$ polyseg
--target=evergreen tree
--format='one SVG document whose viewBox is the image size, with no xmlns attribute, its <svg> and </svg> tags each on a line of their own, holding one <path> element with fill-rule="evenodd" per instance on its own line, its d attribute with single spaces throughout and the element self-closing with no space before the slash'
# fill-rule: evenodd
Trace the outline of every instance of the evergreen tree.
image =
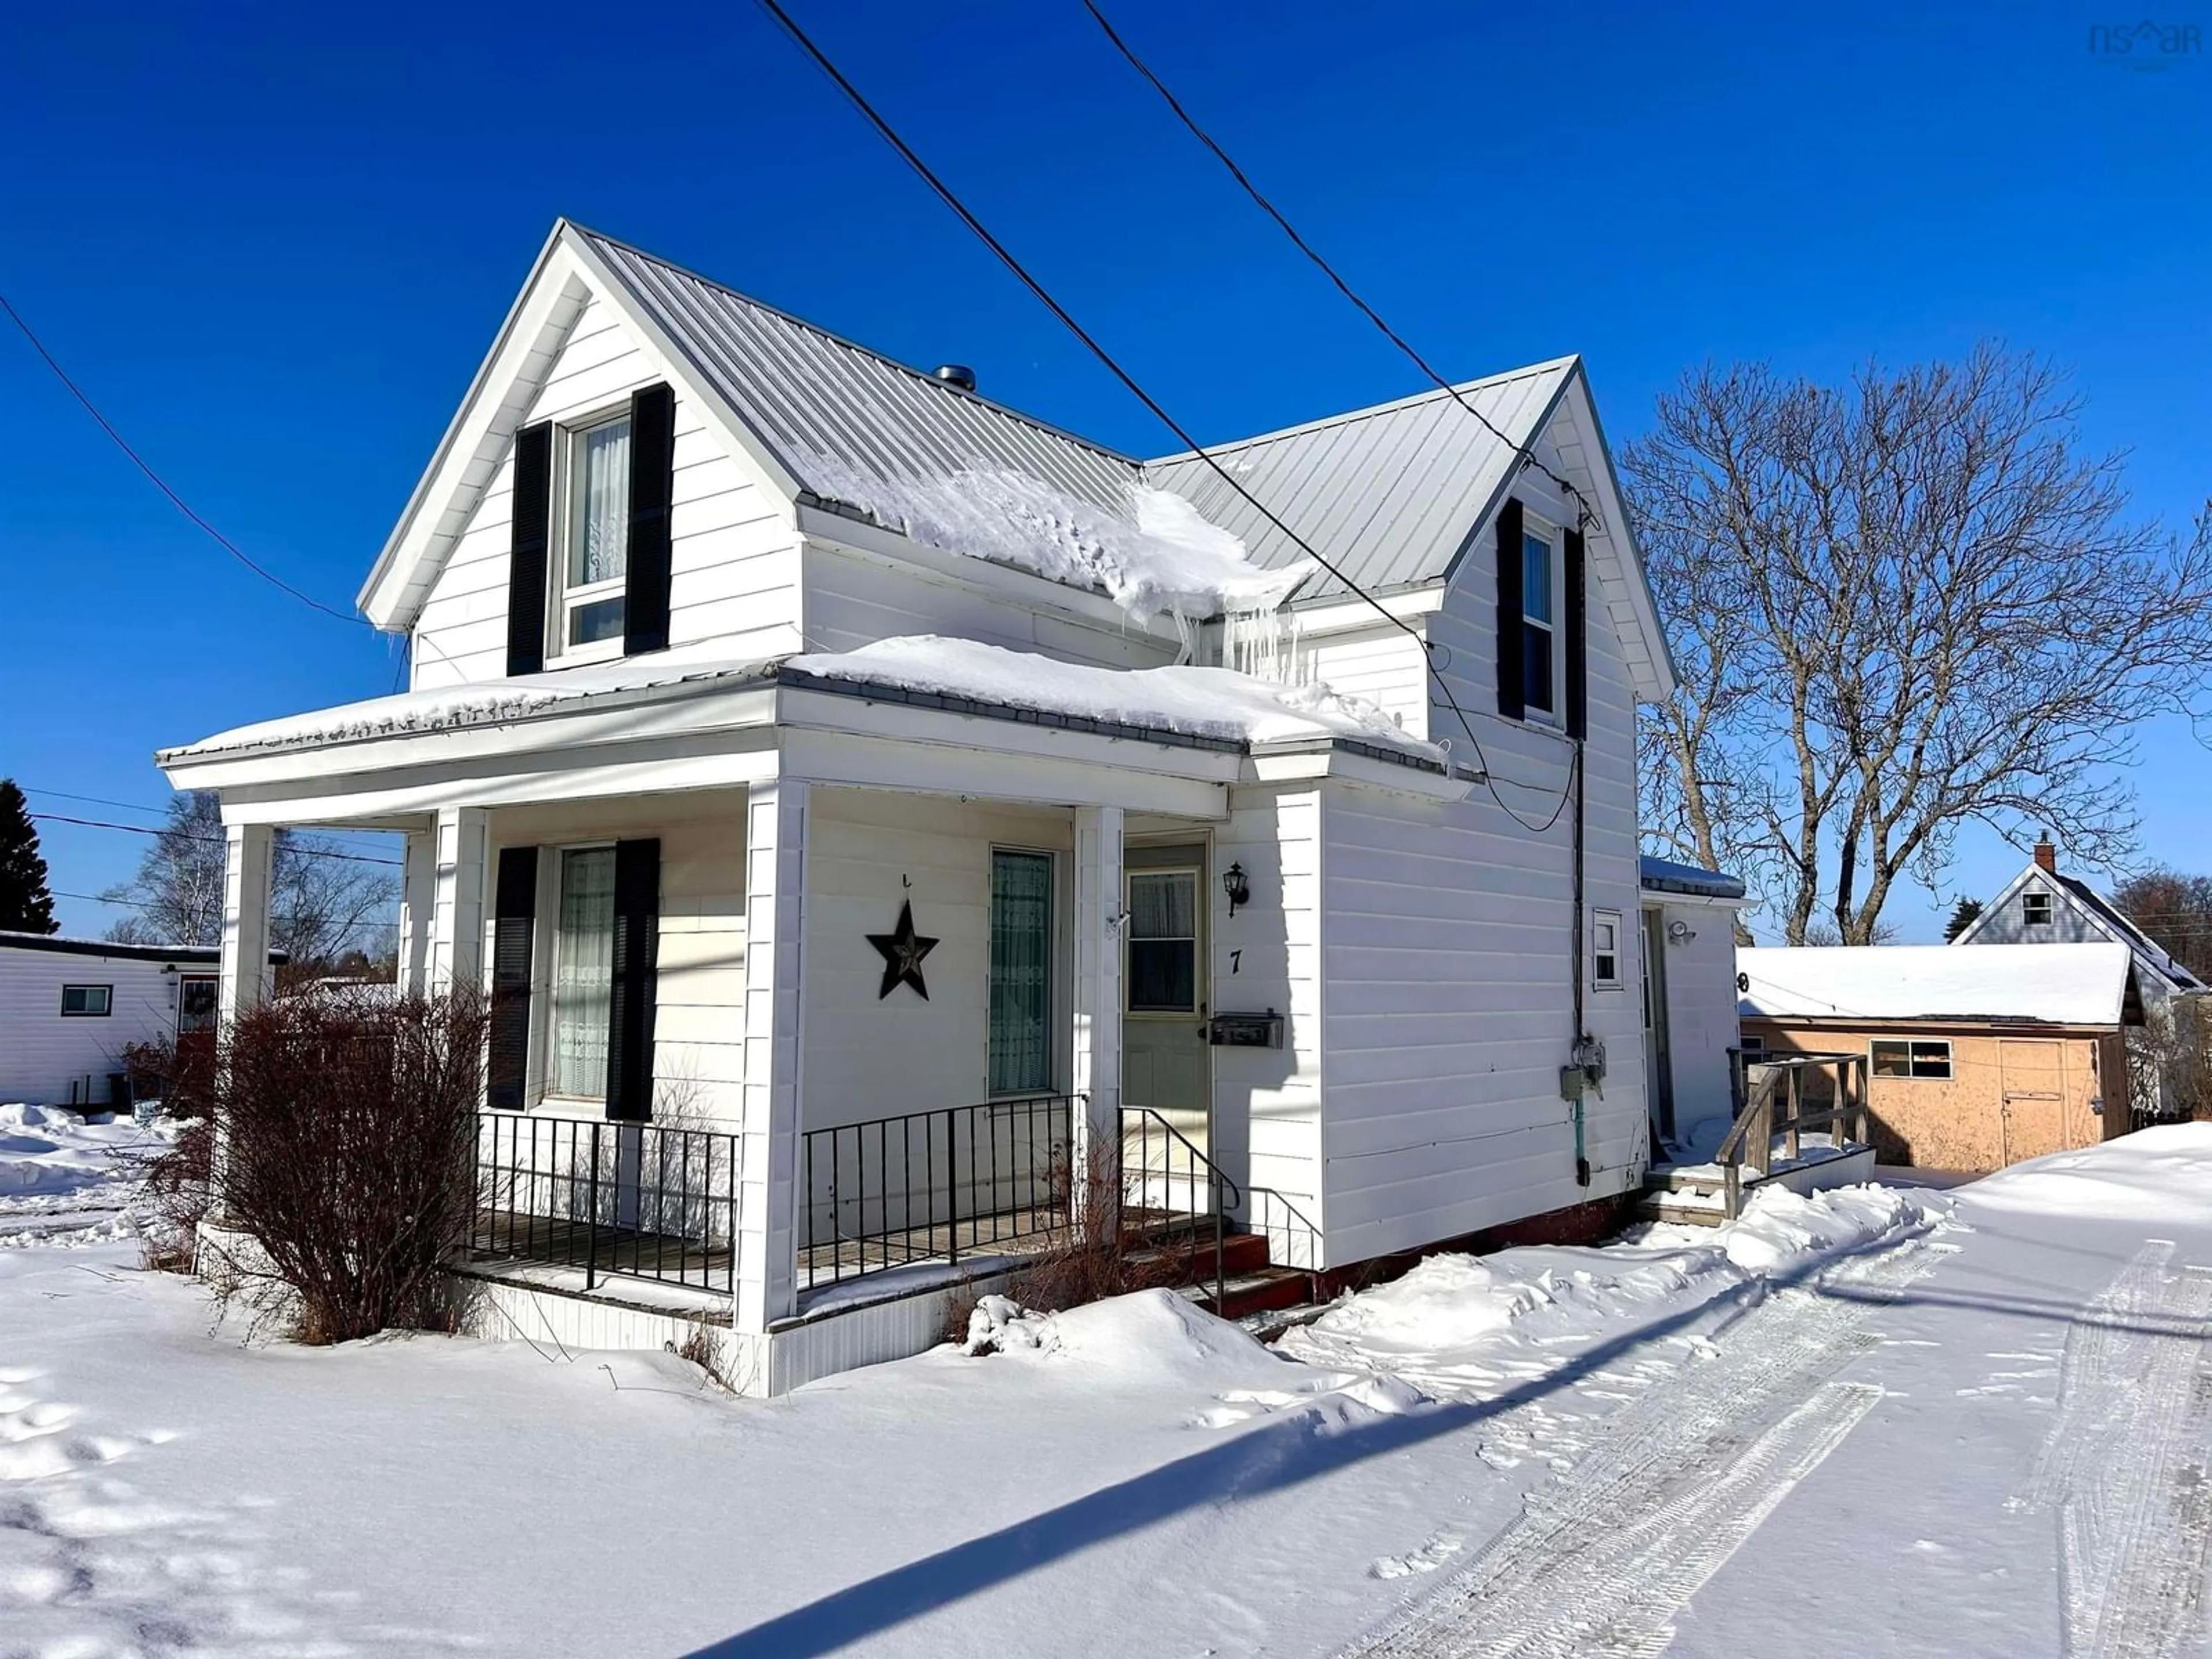
<svg viewBox="0 0 2212 1659">
<path fill-rule="evenodd" d="M 38 834 L 29 817 L 25 795 L 12 779 L 0 778 L 0 930 L 50 934 L 58 932 L 47 883 L 48 869 L 40 851 Z"/>
<path fill-rule="evenodd" d="M 1978 917 L 1984 908 L 1981 901 L 1970 897 L 1962 897 L 1958 901 L 1945 928 L 1944 936 L 1946 943 L 1954 942 Z"/>
</svg>

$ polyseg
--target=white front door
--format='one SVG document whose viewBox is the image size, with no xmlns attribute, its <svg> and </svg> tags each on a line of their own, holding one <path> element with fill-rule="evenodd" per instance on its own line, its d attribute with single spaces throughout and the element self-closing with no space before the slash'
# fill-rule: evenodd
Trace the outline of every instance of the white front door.
<svg viewBox="0 0 2212 1659">
<path fill-rule="evenodd" d="M 1152 1108 L 1202 1152 L 1210 1147 L 1211 1054 L 1206 1028 L 1208 994 L 1203 846 L 1131 848 L 1125 855 L 1124 998 L 1122 1097 L 1127 1106 Z"/>
</svg>

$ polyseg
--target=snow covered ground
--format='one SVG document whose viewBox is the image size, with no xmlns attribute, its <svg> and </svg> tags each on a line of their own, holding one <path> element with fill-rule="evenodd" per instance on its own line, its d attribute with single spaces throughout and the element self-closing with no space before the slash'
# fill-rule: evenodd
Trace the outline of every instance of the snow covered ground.
<svg viewBox="0 0 2212 1659">
<path fill-rule="evenodd" d="M 1 1162 L 0 1345 L 0 1655 L 483 1654 L 1691 1655 L 2199 1656 L 2212 1469 L 2212 1125 L 2153 1131 L 1945 1193 L 1863 1188 L 1805 1199 L 1768 1188 L 1732 1231 L 1653 1230 L 1630 1245 L 1443 1258 L 1345 1304 L 1273 1352 L 1161 1292 L 1038 1321 L 987 1358 L 951 1350 L 830 1379 L 773 1403 L 732 1401 L 673 1357 L 565 1353 L 548 1344 L 395 1338 L 323 1352 L 241 1343 L 186 1280 L 140 1273 L 100 1160 L 136 1131 L 10 1121 Z"/>
</svg>

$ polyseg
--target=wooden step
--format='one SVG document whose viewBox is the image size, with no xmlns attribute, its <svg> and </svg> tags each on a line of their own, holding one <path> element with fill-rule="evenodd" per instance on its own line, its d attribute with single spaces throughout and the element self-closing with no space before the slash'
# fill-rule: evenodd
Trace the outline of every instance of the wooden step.
<svg viewBox="0 0 2212 1659">
<path fill-rule="evenodd" d="M 1230 1278 L 1218 1306 L 1211 1279 L 1186 1287 L 1182 1293 L 1197 1304 L 1226 1320 L 1239 1321 L 1256 1314 L 1303 1306 L 1312 1298 L 1310 1275 L 1300 1269 L 1266 1266 L 1257 1270 Z"/>
<path fill-rule="evenodd" d="M 1211 1283 L 1215 1276 L 1214 1242 L 1210 1230 L 1200 1237 L 1176 1237 L 1132 1253 L 1132 1262 L 1148 1265 L 1158 1263 L 1183 1281 Z M 1269 1267 L 1267 1240 L 1262 1233 L 1229 1233 L 1222 1240 L 1221 1273 L 1231 1279 L 1243 1277 Z"/>
<path fill-rule="evenodd" d="M 1722 1204 L 1683 1201 L 1693 1195 L 1686 1193 L 1676 1194 L 1662 1189 L 1647 1193 L 1636 1207 L 1639 1219 L 1717 1228 L 1724 1224 L 1727 1218 Z"/>
</svg>

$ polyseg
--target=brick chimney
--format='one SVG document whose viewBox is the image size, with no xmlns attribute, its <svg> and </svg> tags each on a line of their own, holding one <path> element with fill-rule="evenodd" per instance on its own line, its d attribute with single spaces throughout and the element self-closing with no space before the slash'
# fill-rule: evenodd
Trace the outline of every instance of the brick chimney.
<svg viewBox="0 0 2212 1659">
<path fill-rule="evenodd" d="M 2046 873 L 2056 874 L 2056 849 L 2047 835 L 2040 835 L 2033 849 L 2033 855 L 2036 866 Z"/>
</svg>

